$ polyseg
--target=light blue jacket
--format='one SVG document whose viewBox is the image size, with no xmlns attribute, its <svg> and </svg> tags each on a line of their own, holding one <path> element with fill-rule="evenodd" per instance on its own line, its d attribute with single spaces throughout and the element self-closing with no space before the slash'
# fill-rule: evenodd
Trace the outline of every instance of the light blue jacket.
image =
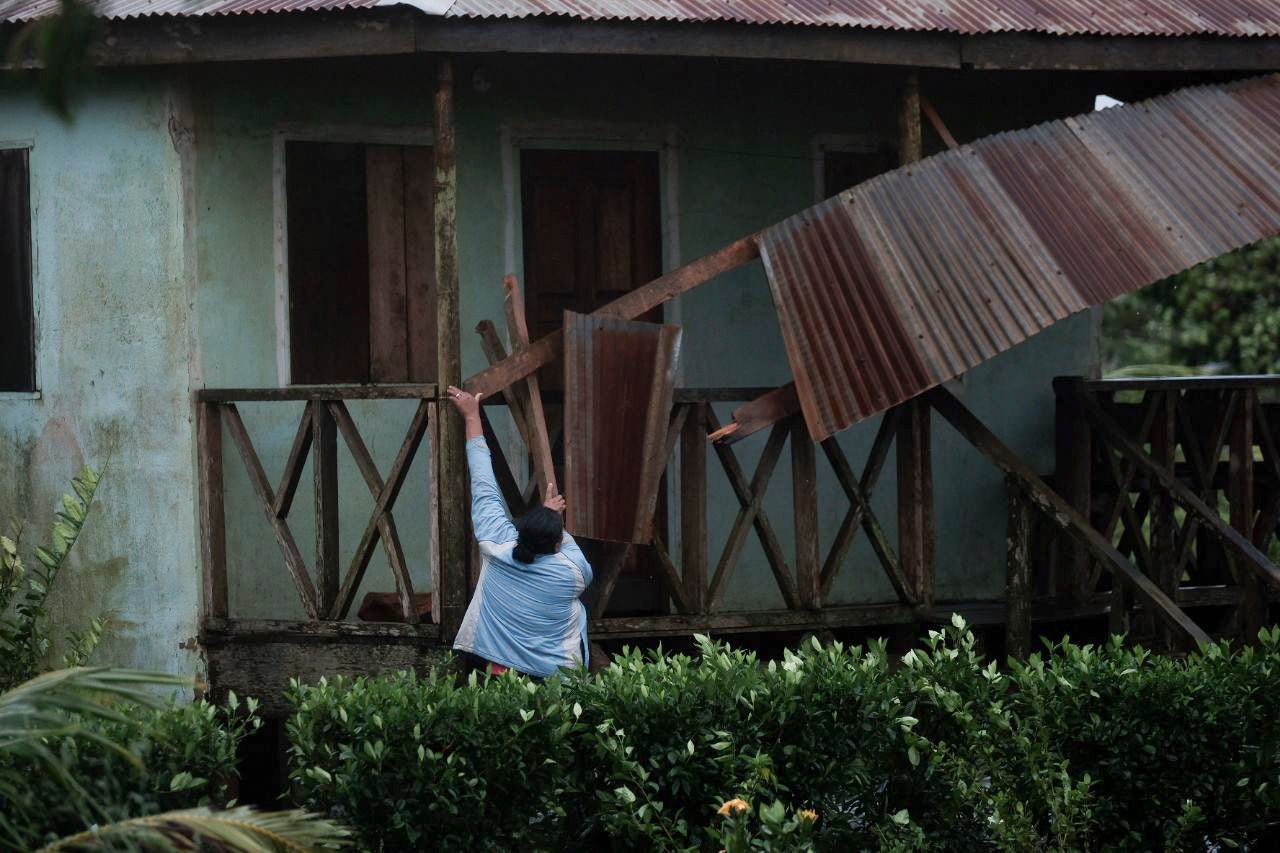
<svg viewBox="0 0 1280 853">
<path fill-rule="evenodd" d="M 468 439 L 466 446 L 471 481 L 472 521 L 482 560 L 478 584 L 455 640 L 454 648 L 533 676 L 546 677 L 565 667 L 586 666 L 589 660 L 586 608 L 579 598 L 592 581 L 593 571 L 575 540 L 566 532 L 558 553 L 540 555 L 529 565 L 516 561 L 511 554 L 518 538 L 493 474 L 491 455 L 483 437 Z"/>
</svg>

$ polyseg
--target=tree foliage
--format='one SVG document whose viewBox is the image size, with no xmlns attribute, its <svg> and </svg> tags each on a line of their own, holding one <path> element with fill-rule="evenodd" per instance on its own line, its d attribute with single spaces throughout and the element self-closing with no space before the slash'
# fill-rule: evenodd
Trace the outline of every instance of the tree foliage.
<svg viewBox="0 0 1280 853">
<path fill-rule="evenodd" d="M 1130 295 L 1113 301 L 1104 307 L 1103 365 L 1109 374 L 1123 368 L 1136 372 L 1142 365 L 1158 367 L 1160 373 L 1184 372 L 1177 368 L 1194 368 L 1198 372 L 1235 373 L 1280 373 L 1280 238 L 1272 238 L 1210 261 Z"/>
</svg>

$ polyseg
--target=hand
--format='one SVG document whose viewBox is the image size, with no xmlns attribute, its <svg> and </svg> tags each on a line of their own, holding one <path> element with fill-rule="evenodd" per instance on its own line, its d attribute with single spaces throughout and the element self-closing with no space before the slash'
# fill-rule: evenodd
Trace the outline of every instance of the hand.
<svg viewBox="0 0 1280 853">
<path fill-rule="evenodd" d="M 478 418 L 480 402 L 482 395 L 473 395 L 460 388 L 450 385 L 447 390 L 447 395 L 450 401 L 461 415 L 467 419 Z"/>
<path fill-rule="evenodd" d="M 547 488 L 545 493 L 544 506 L 558 513 L 563 513 L 566 507 L 566 503 L 565 499 L 558 491 L 554 483 L 548 483 Z"/>
</svg>

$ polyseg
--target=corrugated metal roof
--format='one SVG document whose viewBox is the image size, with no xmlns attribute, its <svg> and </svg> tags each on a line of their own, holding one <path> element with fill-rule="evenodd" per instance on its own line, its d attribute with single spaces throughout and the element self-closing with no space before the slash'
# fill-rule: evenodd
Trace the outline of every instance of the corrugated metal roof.
<svg viewBox="0 0 1280 853">
<path fill-rule="evenodd" d="M 1064 317 L 1280 231 L 1280 74 L 1229 85 L 1188 89 L 1149 101 L 990 137 L 872 179 L 762 232 L 760 245 L 804 415 L 812 436 L 819 440 L 964 372 Z"/>
<path fill-rule="evenodd" d="M 565 425 L 564 429 L 566 526 L 573 534 L 601 540 L 647 544 L 651 538 L 658 482 L 666 460 L 662 458 L 672 400 L 681 335 L 681 327 L 646 323 L 565 311 L 564 316 L 565 366 Z"/>
<path fill-rule="evenodd" d="M 973 34 L 1016 32 L 1064 35 L 1165 36 L 1204 35 L 1237 36 L 1280 36 L 1280 4 L 1272 0 L 981 0 L 749 0 L 99 0 L 94 4 L 102 16 L 114 19 L 159 15 L 185 16 L 224 15 L 278 11 L 309 11 L 369 8 L 386 5 L 409 5 L 431 14 L 478 19 L 552 17 L 599 21 L 727 22 Z M 0 4 L 4 21 L 27 20 L 51 14 L 57 9 L 58 0 L 16 0 Z"/>
</svg>

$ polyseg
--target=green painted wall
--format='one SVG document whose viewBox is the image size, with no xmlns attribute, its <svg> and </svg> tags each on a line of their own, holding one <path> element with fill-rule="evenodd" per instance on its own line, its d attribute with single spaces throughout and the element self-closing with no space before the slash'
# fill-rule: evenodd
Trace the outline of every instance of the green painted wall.
<svg viewBox="0 0 1280 853">
<path fill-rule="evenodd" d="M 10 83 L 0 90 L 0 142 L 30 142 L 34 288 L 37 307 L 39 396 L 0 396 L 0 514 L 29 516 L 34 545 L 44 534 L 55 502 L 82 463 L 107 467 L 99 502 L 54 593 L 55 625 L 75 626 L 98 614 L 112 617 L 99 659 L 154 669 L 196 672 L 199 653 L 179 646 L 195 635 L 200 588 L 195 533 L 193 448 L 188 398 L 191 333 L 183 253 L 181 161 L 169 120 L 177 115 L 178 93 L 161 74 L 148 76 L 114 75 L 102 80 L 68 126 L 38 105 L 29 92 Z"/>
</svg>

